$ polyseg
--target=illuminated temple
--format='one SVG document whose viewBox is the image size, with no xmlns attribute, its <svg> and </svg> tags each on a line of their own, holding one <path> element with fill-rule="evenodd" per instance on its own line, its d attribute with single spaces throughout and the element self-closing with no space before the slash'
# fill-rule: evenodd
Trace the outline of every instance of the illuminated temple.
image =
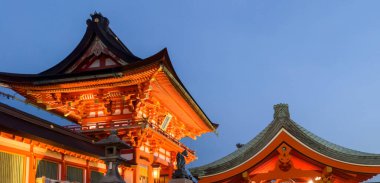
<svg viewBox="0 0 380 183">
<path fill-rule="evenodd" d="M 0 86 L 12 89 L 25 98 L 25 102 L 71 121 L 77 125 L 63 127 L 4 104 L 0 102 L 0 183 L 50 183 L 54 182 L 77 183 L 97 183 L 108 169 L 101 157 L 105 155 L 104 148 L 95 144 L 116 130 L 117 136 L 133 148 L 120 150 L 124 163 L 117 169 L 126 183 L 169 183 L 176 166 L 176 153 L 188 151 L 187 164 L 197 159 L 196 153 L 179 141 L 186 136 L 195 139 L 203 134 L 216 131 L 218 124 L 211 122 L 186 89 L 175 72 L 166 49 L 144 59 L 135 56 L 119 39 L 109 27 L 109 20 L 96 12 L 87 21 L 87 30 L 77 47 L 63 60 L 52 67 L 38 74 L 0 73 Z M 200 183 L 296 183 L 355 183 L 367 180 L 380 173 L 380 155 L 361 152 L 345 148 L 331 143 L 316 136 L 292 121 L 286 104 L 277 104 L 275 108 L 274 120 L 259 134 L 246 144 L 240 145 L 236 151 L 214 162 L 189 170 L 198 178 Z"/>
<path fill-rule="evenodd" d="M 380 154 L 373 154 L 352 150 L 329 142 L 313 134 L 302 127 L 292 120 L 290 116 L 287 104 L 278 104 L 274 106 L 274 119 L 269 125 L 254 138 L 246 144 L 239 146 L 236 151 L 216 161 L 206 165 L 191 169 L 192 173 L 200 178 L 200 183 L 216 182 L 231 183 L 238 183 L 242 182 L 251 183 L 356 183 L 365 181 L 380 173 Z"/>
<path fill-rule="evenodd" d="M 107 137 L 111 130 L 116 129 L 120 138 L 134 148 L 122 151 L 122 156 L 126 161 L 119 171 L 126 182 L 152 183 L 157 178 L 156 182 L 168 182 L 174 170 L 176 153 L 188 150 L 187 164 L 197 158 L 194 151 L 185 146 L 179 140 L 185 137 L 196 138 L 202 134 L 216 131 L 217 124 L 212 123 L 197 104 L 185 88 L 175 72 L 166 49 L 146 59 L 142 59 L 134 55 L 119 39 L 109 27 L 109 20 L 96 12 L 87 22 L 87 30 L 81 41 L 71 54 L 53 67 L 38 74 L 22 74 L 0 73 L 0 84 L 15 91 L 26 98 L 27 102 L 60 116 L 64 117 L 77 124 L 64 128 L 9 107 L 5 105 L 0 105 L 1 116 L 0 129 L 1 133 L 0 142 L 0 182 L 6 182 L 13 183 L 24 182 L 32 183 L 36 181 L 46 182 L 40 179 L 67 180 L 71 182 L 96 182 L 106 170 L 105 164 L 99 158 L 104 151 L 93 143 Z"/>
</svg>

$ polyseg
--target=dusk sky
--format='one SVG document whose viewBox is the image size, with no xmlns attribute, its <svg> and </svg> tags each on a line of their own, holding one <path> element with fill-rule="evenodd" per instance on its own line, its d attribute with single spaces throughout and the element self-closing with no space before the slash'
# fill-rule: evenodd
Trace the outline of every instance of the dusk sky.
<svg viewBox="0 0 380 183">
<path fill-rule="evenodd" d="M 288 103 L 292 119 L 313 133 L 333 143 L 356 150 L 380 154 L 380 10 L 380 1 L 332 1 L 252 0 L 207 0 L 181 1 L 177 0 L 127 1 L 77 1 L 20 1 L 2 0 L 0 6 L 0 72 L 38 73 L 54 65 L 63 59 L 76 47 L 86 30 L 86 21 L 94 11 L 100 12 L 110 20 L 110 27 L 120 39 L 133 53 L 141 58 L 148 57 L 167 47 L 177 74 L 193 97 L 212 121 L 220 124 L 218 135 L 206 134 L 194 141 L 186 139 L 184 143 L 196 151 L 199 159 L 189 166 L 197 166 L 212 162 L 236 150 L 235 143 L 245 143 L 254 137 L 270 123 L 273 117 L 273 105 L 279 103 Z M 69 124 L 61 119 L 28 106 L 0 97 L 0 101 L 60 124 Z M 11 94 L 15 92 L 0 89 Z"/>
</svg>

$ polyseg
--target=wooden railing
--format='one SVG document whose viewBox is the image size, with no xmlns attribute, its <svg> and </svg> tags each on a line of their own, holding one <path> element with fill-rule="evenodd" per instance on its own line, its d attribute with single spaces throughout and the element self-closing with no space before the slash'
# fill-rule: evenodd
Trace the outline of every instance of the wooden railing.
<svg viewBox="0 0 380 183">
<path fill-rule="evenodd" d="M 123 121 L 118 121 L 106 123 L 107 122 L 100 122 L 95 124 L 87 125 L 79 126 L 81 125 L 71 125 L 65 126 L 66 128 L 79 133 L 87 131 L 87 132 L 92 131 L 119 129 L 134 128 L 143 127 L 148 127 L 169 139 L 176 144 L 185 149 L 191 154 L 195 154 L 195 151 L 192 150 L 183 144 L 171 135 L 166 132 L 163 130 L 157 125 L 149 122 L 145 120 L 140 120 L 136 121 L 130 120 L 127 120 Z"/>
<path fill-rule="evenodd" d="M 83 126 L 78 125 L 74 125 L 64 126 L 67 128 L 73 131 L 79 132 L 88 131 L 94 131 L 105 130 L 123 128 L 123 127 L 126 128 L 131 127 L 134 125 L 144 124 L 144 122 L 143 121 L 137 122 L 136 121 L 134 122 L 131 120 L 125 120 L 127 121 L 113 122 L 108 123 L 104 122 L 100 122 L 95 124 L 87 125 L 81 125 Z"/>
<path fill-rule="evenodd" d="M 192 150 L 183 144 L 172 136 L 160 128 L 159 126 L 152 123 L 146 122 L 149 127 L 153 129 L 163 135 L 167 138 L 171 140 L 175 143 L 180 146 L 186 150 L 190 153 L 195 155 L 195 151 L 193 150 Z"/>
</svg>

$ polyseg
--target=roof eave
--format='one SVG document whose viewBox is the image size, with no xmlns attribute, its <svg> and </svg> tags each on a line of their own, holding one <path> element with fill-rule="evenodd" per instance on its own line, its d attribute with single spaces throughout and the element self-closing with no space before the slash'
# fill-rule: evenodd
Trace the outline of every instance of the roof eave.
<svg viewBox="0 0 380 183">
<path fill-rule="evenodd" d="M 81 81 L 93 79 L 98 79 L 110 77 L 118 77 L 122 74 L 129 72 L 133 72 L 133 71 L 146 68 L 158 63 L 158 61 L 149 61 L 145 62 L 138 62 L 124 66 L 113 68 L 98 70 L 80 73 L 56 74 L 43 75 L 35 74 L 28 74 L 6 73 L 0 73 L 0 84 L 5 86 L 9 86 L 15 84 L 21 84 L 42 85 L 46 85 L 54 83 L 70 82 L 77 81 Z"/>
<path fill-rule="evenodd" d="M 193 109 L 197 114 L 206 124 L 211 132 L 215 132 L 216 134 L 216 129 L 213 125 L 213 124 L 200 107 L 195 101 L 186 89 L 172 74 L 167 68 L 167 67 L 164 66 L 163 69 L 164 72 L 168 77 L 170 81 L 176 89 L 186 101 Z"/>
<path fill-rule="evenodd" d="M 163 72 L 167 75 L 170 81 L 176 89 L 181 95 L 197 114 L 206 124 L 209 128 L 210 132 L 218 133 L 216 131 L 219 124 L 213 123 L 208 117 L 198 104 L 196 102 L 183 84 L 182 82 L 175 71 L 169 56 L 167 48 L 165 48 L 160 51 L 154 55 L 146 59 L 147 60 L 153 59 L 162 61 L 162 68 Z"/>
</svg>

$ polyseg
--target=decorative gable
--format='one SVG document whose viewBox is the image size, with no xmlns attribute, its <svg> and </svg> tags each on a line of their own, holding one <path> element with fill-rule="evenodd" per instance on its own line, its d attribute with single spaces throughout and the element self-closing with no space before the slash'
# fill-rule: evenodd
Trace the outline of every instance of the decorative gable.
<svg viewBox="0 0 380 183">
<path fill-rule="evenodd" d="M 100 13 L 91 14 L 91 19 L 86 20 L 87 26 L 86 33 L 76 48 L 63 60 L 54 66 L 38 74 L 41 75 L 48 75 L 63 74 L 83 72 L 83 71 L 98 70 L 108 68 L 116 67 L 138 62 L 142 60 L 141 58 L 137 57 L 122 43 L 109 26 L 109 20 L 101 15 Z"/>
<path fill-rule="evenodd" d="M 95 37 L 95 38 L 90 46 L 80 59 L 65 72 L 66 73 L 79 72 L 95 70 L 104 69 L 126 65 L 128 64 L 121 59 L 116 57 L 107 47 L 98 37 Z"/>
<path fill-rule="evenodd" d="M 109 68 L 116 67 L 116 66 L 120 66 L 123 65 L 113 59 L 115 58 L 113 58 L 104 54 L 97 56 L 93 56 L 88 59 L 81 64 L 74 70 L 74 72 L 78 72 L 94 70 Z"/>
</svg>

